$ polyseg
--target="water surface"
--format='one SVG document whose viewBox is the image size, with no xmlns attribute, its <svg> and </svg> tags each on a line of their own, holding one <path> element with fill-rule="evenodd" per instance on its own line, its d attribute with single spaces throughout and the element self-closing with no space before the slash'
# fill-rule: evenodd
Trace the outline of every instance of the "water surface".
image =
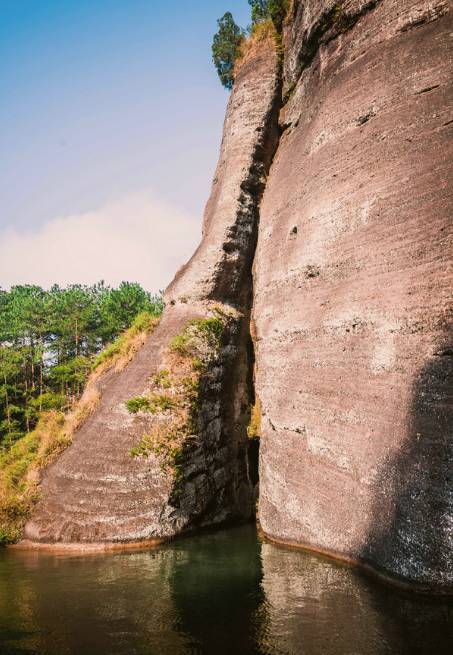
<svg viewBox="0 0 453 655">
<path fill-rule="evenodd" d="M 5 655 L 184 655 L 188 654 L 231 655 L 267 654 L 272 655 L 440 655 L 453 653 L 453 607 L 449 604 L 391 590 L 351 569 L 313 555 L 260 542 L 252 525 L 182 540 L 149 551 L 83 556 L 55 555 L 48 553 L 0 550 L 0 654 Z"/>
</svg>

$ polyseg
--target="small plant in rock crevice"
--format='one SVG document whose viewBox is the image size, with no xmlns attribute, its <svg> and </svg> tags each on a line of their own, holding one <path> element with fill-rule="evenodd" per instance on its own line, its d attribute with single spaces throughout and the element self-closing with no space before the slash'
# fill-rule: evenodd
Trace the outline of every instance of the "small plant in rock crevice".
<svg viewBox="0 0 453 655">
<path fill-rule="evenodd" d="M 259 440 L 261 435 L 261 404 L 258 398 L 257 398 L 254 405 L 250 409 L 250 420 L 249 424 L 247 428 L 247 435 L 250 440 Z"/>
</svg>

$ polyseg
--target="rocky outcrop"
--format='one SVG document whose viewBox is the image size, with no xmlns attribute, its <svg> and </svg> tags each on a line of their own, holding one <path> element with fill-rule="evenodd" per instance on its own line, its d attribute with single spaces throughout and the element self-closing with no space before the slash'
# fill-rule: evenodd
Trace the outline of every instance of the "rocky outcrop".
<svg viewBox="0 0 453 655">
<path fill-rule="evenodd" d="M 248 462 L 247 419 L 251 400 L 250 353 L 248 330 L 252 294 L 251 269 L 257 235 L 258 206 L 278 136 L 278 107 L 280 92 L 276 58 L 272 40 L 263 40 L 251 49 L 241 67 L 228 106 L 219 163 L 205 215 L 202 242 L 192 259 L 178 274 L 166 293 L 166 308 L 160 324 L 124 371 L 109 371 L 99 382 L 100 404 L 79 430 L 72 445 L 45 473 L 41 486 L 42 497 L 25 529 L 25 538 L 34 542 L 59 543 L 133 542 L 167 538 L 198 527 L 249 518 L 253 515 L 254 485 Z M 196 400 L 193 391 L 186 405 L 197 404 L 195 422 L 185 442 L 170 446 L 164 441 L 171 428 L 171 411 L 129 414 L 125 404 L 128 400 L 143 397 L 157 386 L 164 370 L 169 383 L 177 377 L 178 388 L 197 385 Z M 208 366 L 195 378 L 189 361 L 177 363 L 169 345 L 196 321 L 202 321 L 210 317 L 222 321 L 223 329 L 219 351 L 206 359 Z M 142 456 L 131 457 L 146 437 L 163 431 L 158 445 Z M 162 449 L 174 457 L 174 466 L 162 466 Z M 175 368 L 189 366 L 184 378 Z M 171 452 L 178 446 L 178 458 Z"/>
<path fill-rule="evenodd" d="M 256 339 L 256 386 L 263 410 L 260 476 L 260 521 L 265 532 L 274 539 L 300 545 L 370 566 L 385 576 L 432 590 L 453 590 L 453 508 L 452 495 L 453 439 L 452 229 L 451 2 L 403 0 L 333 2 L 312 0 L 294 3 L 285 35 L 284 107 L 280 118 L 284 131 L 270 174 L 262 204 L 254 280 Z"/>
<path fill-rule="evenodd" d="M 166 307 L 161 324 L 124 371 L 108 373 L 102 380 L 101 404 L 78 432 L 73 444 L 44 475 L 41 500 L 25 531 L 28 539 L 42 542 L 126 542 L 170 537 L 199 527 L 252 516 L 253 486 L 246 434 L 250 403 L 261 409 L 260 487 L 259 516 L 263 530 L 271 539 L 309 548 L 368 567 L 384 577 L 432 591 L 453 591 L 452 428 L 453 424 L 452 185 L 451 46 L 452 8 L 449 0 L 294 0 L 283 32 L 284 60 L 282 71 L 271 40 L 256 41 L 240 66 L 228 107 L 220 157 L 204 221 L 202 243 L 166 291 Z M 143 396 L 168 367 L 172 376 L 179 376 L 170 345 L 197 321 L 222 320 L 222 336 L 199 374 L 195 427 L 172 474 L 157 457 L 166 444 L 134 459 L 130 449 L 146 452 L 144 437 L 170 425 L 168 415 L 128 414 L 124 403 L 134 396 Z M 253 301 L 252 331 L 255 355 L 248 330 Z"/>
</svg>

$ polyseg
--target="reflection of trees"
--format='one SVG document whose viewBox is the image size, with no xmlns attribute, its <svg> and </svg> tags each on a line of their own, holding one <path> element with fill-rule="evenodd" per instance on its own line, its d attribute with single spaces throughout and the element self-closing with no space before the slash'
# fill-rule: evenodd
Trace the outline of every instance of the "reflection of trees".
<svg viewBox="0 0 453 655">
<path fill-rule="evenodd" d="M 0 565 L 2 583 L 0 587 L 0 652 L 5 655 L 27 652 L 54 655 L 105 655 L 109 654 L 122 655 L 160 653 L 179 655 L 185 652 L 186 639 L 178 630 L 178 621 L 170 591 L 169 578 L 177 560 L 184 559 L 184 554 L 169 548 L 146 552 L 72 557 L 33 552 L 4 553 Z"/>
<path fill-rule="evenodd" d="M 256 610 L 262 603 L 262 596 L 260 590 L 261 569 L 259 555 L 259 546 L 253 526 L 246 526 L 178 542 L 177 548 L 185 553 L 185 559 L 176 562 L 171 578 L 172 597 L 180 620 L 180 629 L 186 634 L 190 634 L 196 647 L 194 651 L 198 655 L 251 655 L 256 653 L 254 634 L 255 630 Z"/>
</svg>

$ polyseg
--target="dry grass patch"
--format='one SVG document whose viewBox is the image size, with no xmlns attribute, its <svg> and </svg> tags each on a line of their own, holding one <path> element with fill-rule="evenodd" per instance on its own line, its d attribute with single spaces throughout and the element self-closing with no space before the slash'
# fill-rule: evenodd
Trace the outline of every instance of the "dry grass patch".
<svg viewBox="0 0 453 655">
<path fill-rule="evenodd" d="M 98 377 L 113 368 L 117 371 L 123 370 L 132 359 L 137 351 L 142 347 L 145 342 L 147 337 L 151 334 L 160 322 L 160 317 L 157 317 L 147 312 L 142 312 L 135 319 L 131 327 L 127 330 L 101 352 L 95 359 L 93 365 L 93 369 Z"/>
<path fill-rule="evenodd" d="M 13 543 L 19 539 L 26 521 L 35 503 L 39 497 L 38 486 L 42 470 L 69 446 L 77 429 L 95 408 L 99 401 L 100 395 L 94 383 L 89 382 L 83 395 L 68 414 L 55 410 L 43 412 L 35 429 L 24 437 L 15 442 L 9 450 L 0 453 L 0 545 Z"/>
<path fill-rule="evenodd" d="M 0 545 L 10 544 L 20 539 L 24 525 L 39 495 L 38 487 L 43 469 L 47 466 L 70 445 L 77 430 L 98 405 L 101 397 L 98 387 L 98 379 L 113 367 L 117 371 L 123 370 L 159 322 L 159 318 L 144 311 L 137 316 L 132 326 L 95 358 L 91 374 L 81 397 L 67 413 L 55 410 L 42 412 L 38 423 L 34 430 L 14 443 L 8 450 L 0 451 Z"/>
<path fill-rule="evenodd" d="M 235 61 L 234 72 L 234 77 L 236 77 L 242 65 L 247 61 L 249 54 L 258 43 L 268 39 L 276 39 L 277 33 L 271 19 L 269 19 L 263 22 L 255 24 L 252 28 L 250 36 L 244 39 L 241 44 L 239 50 L 239 54 Z"/>
<path fill-rule="evenodd" d="M 256 398 L 255 404 L 250 408 L 250 420 L 249 424 L 247 428 L 247 434 L 249 439 L 254 440 L 259 440 L 261 435 L 261 404 L 259 398 Z"/>
</svg>

